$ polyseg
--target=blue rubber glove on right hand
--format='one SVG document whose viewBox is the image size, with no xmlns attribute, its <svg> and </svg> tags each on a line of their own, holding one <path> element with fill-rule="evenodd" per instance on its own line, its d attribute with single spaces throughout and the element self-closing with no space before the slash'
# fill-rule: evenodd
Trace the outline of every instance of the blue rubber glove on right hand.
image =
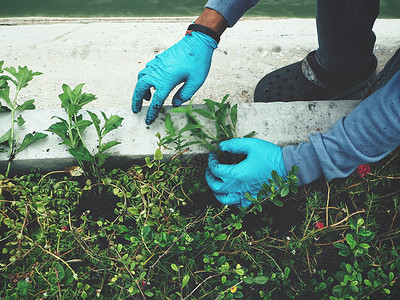
<svg viewBox="0 0 400 300">
<path fill-rule="evenodd" d="M 149 125 L 157 118 L 159 111 L 170 92 L 178 85 L 183 82 L 186 82 L 177 92 L 173 98 L 173 106 L 179 106 L 190 99 L 203 84 L 209 72 L 211 64 L 213 51 L 217 48 L 217 42 L 209 36 L 201 32 L 193 31 L 189 34 L 186 34 L 183 39 L 151 60 L 146 66 L 138 75 L 138 81 L 132 99 L 132 109 L 134 113 L 138 113 L 141 109 L 143 99 L 150 100 L 151 96 L 150 88 L 154 87 L 156 91 L 153 96 L 152 101 L 148 110 L 145 122 Z"/>
<path fill-rule="evenodd" d="M 252 138 L 235 138 L 230 140 L 224 141 L 219 144 L 220 150 L 238 154 L 247 154 L 246 159 L 237 164 L 229 165 L 219 164 L 215 153 L 210 153 L 206 175 L 206 180 L 218 201 L 225 205 L 240 205 L 246 207 L 252 203 L 246 198 L 245 193 L 249 193 L 255 198 L 262 188 L 262 184 L 267 182 L 271 177 L 271 171 L 276 170 L 279 176 L 286 178 L 287 174 L 283 160 L 282 148 L 272 143 L 260 139 Z"/>
</svg>

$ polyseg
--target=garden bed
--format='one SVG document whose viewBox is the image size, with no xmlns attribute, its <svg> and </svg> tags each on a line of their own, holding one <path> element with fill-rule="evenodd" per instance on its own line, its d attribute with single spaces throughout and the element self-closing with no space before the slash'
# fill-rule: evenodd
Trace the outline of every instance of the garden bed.
<svg viewBox="0 0 400 300">
<path fill-rule="evenodd" d="M 8 84 L 14 83 L 18 92 L 37 74 L 25 68 L 13 69 L 4 69 L 14 76 L 13 80 L 0 75 L 0 97 L 7 105 L 0 109 L 11 117 L 11 128 L 0 137 L 0 149 L 8 154 L 9 161 L 5 172 L 0 175 L 0 298 L 8 299 L 248 299 L 398 299 L 400 295 L 398 281 L 400 274 L 400 222 L 398 214 L 400 207 L 400 149 L 394 152 L 384 160 L 371 166 L 363 166 L 348 178 L 326 182 L 322 179 L 306 186 L 296 187 L 295 167 L 286 180 L 272 173 L 272 180 L 263 186 L 263 191 L 249 208 L 225 207 L 215 200 L 203 179 L 207 159 L 189 157 L 187 149 L 197 144 L 211 151 L 218 151 L 216 143 L 237 136 L 237 105 L 231 106 L 225 97 L 220 103 L 205 99 L 205 108 L 196 108 L 190 104 L 173 110 L 184 115 L 188 123 L 182 128 L 177 127 L 171 113 L 164 114 L 166 136 L 157 135 L 158 141 L 153 157 L 145 157 L 143 164 L 135 164 L 123 168 L 104 169 L 110 148 L 119 145 L 119 141 L 103 140 L 106 134 L 121 127 L 123 117 L 101 113 L 102 121 L 94 112 L 79 113 L 83 106 L 94 99 L 94 95 L 83 93 L 81 84 L 74 88 L 64 85 L 60 98 L 65 115 L 57 116 L 47 131 L 58 136 L 78 165 L 44 174 L 37 169 L 18 176 L 13 173 L 12 164 L 18 153 L 35 142 L 46 138 L 44 133 L 33 132 L 20 139 L 19 131 L 26 121 L 15 112 L 34 108 L 32 100 L 17 104 L 17 94 L 11 98 Z M 88 150 L 84 132 L 91 125 L 97 134 L 98 147 L 94 150 Z M 213 132 L 201 124 L 204 118 L 216 126 Z M 244 157 L 224 157 L 228 163 Z M 174 157 L 165 158 L 166 151 L 175 151 Z M 225 153 L 218 153 L 221 159 Z"/>
<path fill-rule="evenodd" d="M 153 298 L 159 299 L 345 299 L 351 296 L 356 299 L 398 299 L 400 292 L 397 282 L 400 273 L 399 242 L 399 170 L 392 166 L 400 165 L 398 151 L 385 161 L 371 166 L 371 171 L 361 178 L 357 172 L 348 178 L 327 183 L 321 180 L 301 188 L 297 194 L 290 194 L 282 199 L 282 208 L 266 199 L 258 208 L 243 209 L 222 207 L 213 197 L 203 179 L 203 168 L 189 162 L 183 163 L 177 158 L 167 163 L 150 160 L 143 166 L 133 166 L 126 170 L 115 169 L 105 174 L 101 184 L 93 184 L 85 180 L 63 175 L 44 175 L 36 172 L 11 179 L 0 176 L 1 190 L 1 264 L 2 298 L 11 299 L 70 298 L 131 299 Z"/>
</svg>

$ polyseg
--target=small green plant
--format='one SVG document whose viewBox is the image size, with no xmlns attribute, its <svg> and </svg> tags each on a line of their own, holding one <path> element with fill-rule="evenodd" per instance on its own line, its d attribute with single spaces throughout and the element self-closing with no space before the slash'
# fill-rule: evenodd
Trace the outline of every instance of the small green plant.
<svg viewBox="0 0 400 300">
<path fill-rule="evenodd" d="M 187 123 L 183 128 L 177 129 L 174 124 L 171 114 L 166 114 L 165 123 L 166 131 L 167 135 L 161 140 L 163 144 L 174 144 L 178 152 L 183 150 L 190 145 L 199 145 L 210 151 L 218 153 L 220 152 L 217 146 L 219 142 L 233 138 L 238 137 L 236 132 L 237 118 L 237 104 L 232 106 L 227 100 L 230 95 L 226 95 L 220 103 L 209 99 L 204 99 L 205 104 L 205 108 L 194 108 L 191 101 L 187 106 L 183 106 L 172 109 L 170 113 L 178 113 L 185 114 Z M 214 130 L 209 130 L 203 125 L 205 122 L 215 124 Z M 253 131 L 244 137 L 250 137 L 256 133 Z M 199 118 L 203 118 L 203 123 Z"/>
<path fill-rule="evenodd" d="M 52 117 L 56 118 L 60 121 L 48 127 L 48 131 L 52 132 L 58 135 L 62 140 L 61 144 L 67 145 L 69 153 L 75 157 L 82 169 L 86 170 L 87 175 L 89 170 L 85 167 L 85 163 L 89 163 L 90 171 L 99 182 L 101 175 L 101 168 L 110 154 L 106 152 L 111 148 L 121 143 L 117 141 L 110 141 L 103 144 L 103 140 L 108 133 L 116 129 L 121 125 L 123 118 L 113 115 L 108 118 L 105 113 L 101 112 L 104 121 L 102 126 L 100 119 L 94 112 L 87 111 L 92 121 L 83 119 L 83 115 L 79 113 L 83 106 L 91 102 L 96 99 L 95 95 L 81 92 L 84 84 L 80 84 L 72 90 L 67 84 L 62 85 L 63 93 L 59 95 L 61 102 L 61 107 L 64 108 L 69 118 L 65 119 L 57 116 Z M 91 125 L 95 127 L 98 139 L 98 145 L 96 154 L 92 154 L 87 147 L 82 133 Z"/>
<path fill-rule="evenodd" d="M 10 113 L 10 125 L 8 130 L 0 136 L 0 153 L 8 153 L 8 163 L 5 176 L 8 177 L 10 170 L 11 164 L 17 153 L 18 153 L 30 145 L 39 140 L 46 138 L 48 135 L 38 132 L 26 134 L 21 143 L 19 140 L 20 129 L 26 123 L 22 116 L 16 116 L 16 112 L 21 112 L 25 110 L 35 110 L 34 99 L 26 100 L 20 105 L 18 97 L 21 90 L 26 87 L 33 77 L 43 73 L 37 72 L 33 72 L 26 67 L 18 67 L 18 71 L 13 67 L 4 68 L 4 71 L 2 68 L 4 62 L 0 60 L 0 74 L 6 72 L 12 76 L 4 75 L 0 75 L 0 98 L 6 103 L 4 107 L 0 101 L 0 112 L 6 112 Z M 10 95 L 10 88 L 9 83 L 12 83 L 15 87 L 14 96 Z"/>
<path fill-rule="evenodd" d="M 360 218 L 356 219 L 352 217 L 349 221 L 350 228 L 352 229 L 352 232 L 346 234 L 346 244 L 338 243 L 334 244 L 335 247 L 339 249 L 339 254 L 343 256 L 347 256 L 353 254 L 355 258 L 366 255 L 370 246 L 369 244 L 373 239 L 375 235 L 374 233 L 366 229 L 364 225 L 364 219 Z"/>
</svg>

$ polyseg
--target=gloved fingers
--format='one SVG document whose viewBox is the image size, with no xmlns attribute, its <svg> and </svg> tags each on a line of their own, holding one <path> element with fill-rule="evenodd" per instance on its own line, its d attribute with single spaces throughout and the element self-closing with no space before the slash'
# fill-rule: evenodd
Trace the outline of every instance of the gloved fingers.
<svg viewBox="0 0 400 300">
<path fill-rule="evenodd" d="M 141 76 L 137 83 L 133 94 L 132 101 L 132 112 L 137 113 L 141 110 L 142 106 L 143 99 L 149 100 L 151 96 L 150 88 L 153 86 L 148 80 L 146 80 L 145 76 Z"/>
<path fill-rule="evenodd" d="M 146 116 L 145 123 L 148 125 L 152 124 L 157 117 L 158 117 L 159 111 L 163 105 L 165 100 L 167 97 L 170 91 L 169 91 L 165 89 L 158 89 L 154 94 L 152 101 L 150 105 Z"/>
<path fill-rule="evenodd" d="M 174 107 L 177 107 L 181 105 L 185 102 L 191 99 L 193 96 L 198 90 L 201 87 L 202 83 L 189 78 L 185 83 L 176 93 L 173 98 L 172 103 Z"/>
<path fill-rule="evenodd" d="M 219 144 L 219 149 L 222 151 L 228 152 L 236 154 L 248 154 L 250 150 L 249 147 L 249 143 L 251 139 L 243 138 L 235 138 L 228 140 L 224 141 Z"/>
<path fill-rule="evenodd" d="M 207 183 L 211 190 L 215 193 L 220 193 L 220 192 L 223 188 L 225 184 L 221 179 L 215 176 L 211 173 L 210 168 L 207 168 L 205 172 L 205 178 Z"/>
<path fill-rule="evenodd" d="M 210 171 L 214 176 L 219 178 L 224 181 L 230 175 L 232 171 L 235 167 L 235 165 L 230 165 L 220 164 L 217 158 L 217 156 L 214 152 L 210 152 L 209 154 L 208 161 L 208 166 L 210 170 Z"/>
</svg>

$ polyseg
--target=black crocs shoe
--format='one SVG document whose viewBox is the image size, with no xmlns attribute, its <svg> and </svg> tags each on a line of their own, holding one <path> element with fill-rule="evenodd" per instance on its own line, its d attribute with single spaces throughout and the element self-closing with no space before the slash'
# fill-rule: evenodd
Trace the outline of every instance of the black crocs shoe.
<svg viewBox="0 0 400 300">
<path fill-rule="evenodd" d="M 284 102 L 299 101 L 322 100 L 332 100 L 347 99 L 351 95 L 355 95 L 357 91 L 364 89 L 374 77 L 377 64 L 376 56 L 373 56 L 370 62 L 365 69 L 360 72 L 358 76 L 344 77 L 339 74 L 328 72 L 318 65 L 314 56 L 316 51 L 312 51 L 301 61 L 284 67 L 270 73 L 263 77 L 256 86 L 254 97 L 254 102 Z"/>
</svg>

